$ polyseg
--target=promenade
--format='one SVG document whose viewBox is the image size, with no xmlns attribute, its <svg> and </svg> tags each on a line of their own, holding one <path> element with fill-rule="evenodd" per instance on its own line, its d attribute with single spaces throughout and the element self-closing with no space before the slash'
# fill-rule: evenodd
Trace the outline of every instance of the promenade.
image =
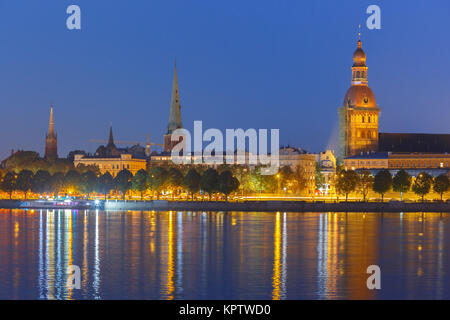
<svg viewBox="0 0 450 320">
<path fill-rule="evenodd" d="M 113 210 L 118 210 L 149 211 L 153 210 L 166 211 L 240 211 L 263 212 L 275 212 L 279 211 L 286 212 L 450 212 L 450 202 L 402 202 L 398 201 L 382 202 L 328 202 L 318 201 L 314 202 L 298 201 L 247 201 L 239 202 L 207 201 L 173 201 L 163 200 L 141 201 L 118 201 L 114 200 L 104 201 L 85 201 L 81 207 L 66 207 L 59 205 L 44 204 L 38 201 L 32 201 L 0 200 L 0 208 L 13 209 L 85 209 L 89 207 L 85 204 L 90 204 L 92 209 Z"/>
</svg>

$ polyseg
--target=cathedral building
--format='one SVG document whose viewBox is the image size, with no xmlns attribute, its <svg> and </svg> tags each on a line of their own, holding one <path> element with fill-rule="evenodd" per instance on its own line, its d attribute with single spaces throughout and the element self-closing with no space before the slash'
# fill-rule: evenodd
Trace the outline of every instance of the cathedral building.
<svg viewBox="0 0 450 320">
<path fill-rule="evenodd" d="M 114 142 L 112 126 L 110 128 L 108 142 L 106 146 L 102 145 L 98 147 L 94 155 L 87 154 L 74 154 L 74 166 L 82 165 L 89 166 L 97 166 L 102 174 L 109 172 L 114 178 L 121 170 L 125 169 L 129 170 L 133 175 L 141 169 L 146 170 L 147 165 L 147 161 L 144 147 L 137 145 L 127 148 L 118 148 Z"/>
<path fill-rule="evenodd" d="M 181 118 L 181 108 L 179 94 L 177 75 L 176 63 L 175 63 L 173 84 L 172 88 L 171 101 L 170 107 L 169 120 L 166 133 L 164 136 L 164 152 L 170 152 L 175 145 L 178 144 L 181 139 L 181 137 L 179 141 L 171 141 L 172 133 L 177 129 L 183 128 Z"/>
<path fill-rule="evenodd" d="M 377 105 L 374 94 L 368 85 L 367 74 L 366 55 L 362 48 L 361 40 L 359 38 L 356 50 L 353 55 L 352 78 L 351 85 L 345 96 L 343 106 L 339 108 L 339 121 L 340 127 L 339 134 L 340 146 L 339 159 L 347 169 L 360 170 L 371 170 L 374 175 L 381 169 L 391 170 L 393 174 L 402 169 L 406 170 L 413 176 L 425 171 L 434 176 L 444 173 L 450 175 L 450 134 L 409 133 L 387 133 L 379 132 L 379 121 L 380 109 Z"/>
<path fill-rule="evenodd" d="M 50 114 L 49 127 L 48 132 L 46 136 L 45 153 L 45 158 L 50 160 L 54 160 L 58 158 L 57 149 L 57 134 L 55 133 L 54 126 L 53 110 L 53 106 L 51 106 Z"/>
<path fill-rule="evenodd" d="M 351 85 L 346 94 L 343 102 L 343 106 L 339 108 L 339 137 L 340 149 L 339 158 L 342 159 L 346 157 L 364 153 L 377 151 L 378 147 L 378 121 L 380 112 L 380 108 L 377 106 L 374 94 L 368 85 L 368 68 L 366 64 L 366 55 L 362 48 L 362 43 L 360 38 L 357 43 L 357 48 L 353 55 L 352 78 Z"/>
</svg>

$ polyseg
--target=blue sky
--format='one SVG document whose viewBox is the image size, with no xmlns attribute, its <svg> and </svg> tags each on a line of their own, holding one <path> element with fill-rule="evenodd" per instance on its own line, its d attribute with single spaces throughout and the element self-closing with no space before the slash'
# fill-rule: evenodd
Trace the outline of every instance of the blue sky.
<svg viewBox="0 0 450 320">
<path fill-rule="evenodd" d="M 89 143 L 89 139 L 106 139 L 111 121 L 116 139 L 144 141 L 149 133 L 152 141 L 161 143 L 168 119 L 174 60 L 176 56 L 184 127 L 192 129 L 194 120 L 203 120 L 203 128 L 280 128 L 280 143 L 301 146 L 311 151 L 325 150 L 337 132 L 337 111 L 350 84 L 352 56 L 356 46 L 358 24 L 362 24 L 362 42 L 367 55 L 369 83 L 382 110 L 379 129 L 384 132 L 410 132 L 449 133 L 450 105 L 450 42 L 448 38 L 448 18 L 450 14 L 450 1 L 287 1 L 283 0 L 243 1 L 210 1 L 136 0 L 130 1 L 0 0 L 0 104 L 2 119 L 0 127 L 0 159 L 6 158 L 12 148 L 43 152 L 50 104 L 54 104 L 60 156 L 66 156 L 70 150 L 81 149 L 93 152 L 98 145 Z M 69 31 L 66 27 L 66 8 L 71 4 L 79 5 L 82 12 L 82 31 Z M 381 6 L 381 30 L 369 30 L 365 27 L 366 9 L 371 3 Z"/>
</svg>

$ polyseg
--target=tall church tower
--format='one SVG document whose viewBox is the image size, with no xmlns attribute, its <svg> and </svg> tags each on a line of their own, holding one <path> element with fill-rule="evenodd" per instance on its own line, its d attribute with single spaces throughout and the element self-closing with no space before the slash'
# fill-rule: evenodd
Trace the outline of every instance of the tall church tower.
<svg viewBox="0 0 450 320">
<path fill-rule="evenodd" d="M 53 106 L 51 106 L 50 115 L 48 134 L 46 135 L 45 156 L 46 159 L 53 159 L 53 160 L 58 158 L 57 149 L 57 135 L 55 132 L 54 127 L 53 110 Z"/>
<path fill-rule="evenodd" d="M 181 115 L 181 108 L 179 94 L 177 75 L 176 63 L 175 61 L 174 75 L 172 91 L 170 109 L 169 120 L 166 133 L 164 136 L 164 152 L 170 152 L 172 149 L 179 141 L 171 141 L 171 136 L 173 132 L 177 129 L 182 128 Z"/>
<path fill-rule="evenodd" d="M 368 69 L 366 65 L 366 55 L 362 48 L 362 43 L 360 38 L 357 43 L 357 48 L 353 55 L 352 77 L 351 86 L 348 90 L 344 99 L 343 106 L 339 108 L 339 124 L 340 128 L 339 133 L 340 147 L 339 158 L 341 161 L 346 157 L 368 152 L 375 152 L 378 148 L 378 121 L 380 110 L 377 106 L 374 94 L 368 85 L 367 74 Z"/>
</svg>

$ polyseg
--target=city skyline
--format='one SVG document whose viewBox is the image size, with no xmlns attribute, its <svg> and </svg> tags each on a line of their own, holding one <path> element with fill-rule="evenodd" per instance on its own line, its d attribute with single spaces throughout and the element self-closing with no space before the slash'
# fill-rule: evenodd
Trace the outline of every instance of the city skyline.
<svg viewBox="0 0 450 320">
<path fill-rule="evenodd" d="M 308 4 L 300 8 L 294 3 L 282 5 L 262 3 L 263 11 L 255 13 L 245 3 L 241 15 L 218 4 L 200 8 L 211 12 L 203 21 L 212 23 L 213 18 L 221 17 L 229 27 L 226 31 L 217 24 L 197 35 L 189 26 L 176 32 L 182 21 L 163 22 L 168 29 L 164 38 L 158 37 L 157 32 L 143 22 L 130 22 L 143 17 L 141 10 L 150 9 L 150 5 L 142 3 L 126 8 L 122 15 L 124 23 L 119 26 L 111 26 L 111 35 L 105 33 L 106 16 L 99 16 L 101 5 L 80 2 L 85 23 L 81 31 L 71 32 L 64 27 L 64 4 L 31 5 L 22 9 L 25 19 L 12 23 L 11 19 L 20 8 L 11 3 L 1 3 L 0 20 L 9 25 L 10 32 L 0 31 L 0 38 L 10 50 L 0 53 L 3 59 L 0 81 L 0 99 L 6 117 L 14 119 L 3 124 L 0 134 L 10 137 L 0 143 L 0 158 L 5 159 L 12 149 L 35 150 L 43 156 L 50 104 L 54 105 L 59 154 L 64 158 L 70 150 L 82 149 L 92 153 L 98 145 L 89 143 L 89 139 L 105 139 L 111 122 L 118 140 L 144 140 L 149 133 L 153 142 L 161 143 L 168 120 L 174 57 L 177 61 L 183 124 L 190 130 L 194 120 L 203 120 L 208 127 L 225 128 L 280 128 L 280 143 L 300 146 L 312 152 L 325 150 L 337 134 L 337 110 L 348 86 L 351 57 L 357 38 L 357 24 L 363 24 L 362 37 L 367 52 L 371 86 L 383 111 L 380 120 L 380 130 L 394 132 L 448 133 L 448 94 L 444 91 L 448 84 L 448 63 L 443 59 L 450 48 L 442 39 L 445 31 L 438 17 L 449 7 L 446 3 L 439 10 L 420 5 L 404 9 L 408 12 L 395 21 L 394 4 L 383 4 L 383 22 L 381 30 L 371 31 L 364 27 L 366 3 L 324 4 Z M 145 11 L 154 19 L 157 12 L 161 13 L 158 23 L 170 13 L 163 4 L 154 4 L 153 10 Z M 308 18 L 306 12 L 321 13 L 327 21 L 326 27 Z M 424 18 L 403 28 L 397 26 L 418 15 L 420 11 Z M 27 59 L 22 53 L 37 45 L 36 40 L 42 43 Z M 111 7 L 109 18 L 120 18 L 118 7 Z M 180 10 L 195 10 L 196 5 L 180 4 Z M 299 14 L 299 20 L 282 22 L 294 14 L 290 10 Z M 114 46 L 114 34 L 121 36 L 122 45 Z M 31 29 L 26 27 L 39 21 L 40 28 Z M 272 17 L 267 16 L 267 7 L 273 7 Z M 206 38 L 215 31 L 220 31 L 216 38 Z M 404 34 L 406 28 L 415 36 L 409 38 Z M 101 32 L 103 37 L 96 42 L 96 33 Z M 28 16 L 33 10 L 38 13 L 37 17 Z M 60 44 L 52 47 L 45 46 L 56 41 Z M 126 37 L 136 31 L 136 39 Z M 145 36 L 153 40 L 151 44 L 146 43 Z M 417 49 L 411 50 L 413 38 Z M 431 104 L 436 113 L 428 111 Z M 263 29 L 270 35 L 264 38 Z M 215 45 L 208 51 L 208 43 Z M 306 34 L 302 23 L 308 26 Z M 251 37 L 245 39 L 240 32 Z M 433 15 L 425 15 L 428 9 Z"/>
</svg>

